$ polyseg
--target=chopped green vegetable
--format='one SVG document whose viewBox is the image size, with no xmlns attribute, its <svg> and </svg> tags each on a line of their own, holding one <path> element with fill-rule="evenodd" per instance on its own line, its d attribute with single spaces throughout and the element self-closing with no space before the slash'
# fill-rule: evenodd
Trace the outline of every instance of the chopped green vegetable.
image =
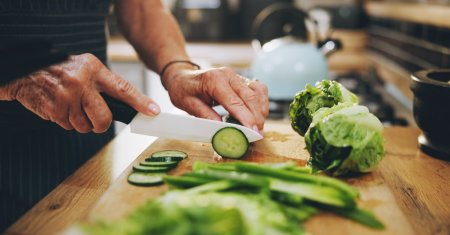
<svg viewBox="0 0 450 235">
<path fill-rule="evenodd" d="M 300 196 L 306 199 L 328 205 L 332 205 L 338 207 L 355 207 L 355 202 L 344 194 L 333 188 L 329 187 L 324 187 L 319 185 L 311 184 L 301 184 L 275 179 L 270 179 L 270 189 L 277 192 L 282 192 Z"/>
<path fill-rule="evenodd" d="M 186 192 L 172 191 L 159 198 L 150 201 L 124 219 L 113 223 L 99 223 L 93 226 L 83 226 L 83 229 L 86 233 L 99 235 L 108 234 L 125 234 L 136 235 L 140 234 L 177 235 L 193 234 L 198 235 L 262 235 L 267 234 L 290 235 L 303 234 L 303 232 L 298 224 L 298 221 L 291 219 L 279 204 L 273 201 L 265 194 L 253 194 L 226 192 L 224 193 L 212 192 L 197 194 L 191 194 Z"/>
<path fill-rule="evenodd" d="M 245 172 L 263 175 L 291 181 L 304 182 L 310 182 L 319 185 L 324 185 L 333 187 L 347 194 L 351 198 L 357 198 L 359 194 L 357 190 L 349 185 L 337 179 L 332 178 L 323 176 L 317 176 L 289 170 L 289 171 L 275 169 L 270 167 L 250 163 L 238 162 L 235 165 L 238 170 Z"/>
<path fill-rule="evenodd" d="M 176 188 L 188 188 L 193 187 L 207 183 L 212 181 L 214 180 L 204 178 L 189 176 L 185 175 L 181 176 L 172 176 L 168 175 L 163 177 L 164 181 L 168 184 L 175 187 Z"/>
<path fill-rule="evenodd" d="M 269 180 L 266 178 L 261 176 L 257 176 L 250 174 L 238 172 L 232 171 L 234 172 L 209 169 L 201 170 L 190 173 L 188 173 L 189 176 L 193 176 L 218 180 L 224 179 L 238 183 L 245 186 L 263 188 L 269 188 Z"/>
<path fill-rule="evenodd" d="M 322 170 L 330 173 L 335 176 L 345 174 L 351 172 L 369 172 L 380 162 L 384 155 L 383 137 L 382 136 L 383 126 L 380 121 L 363 106 L 347 103 L 343 103 L 330 108 L 323 108 L 316 113 L 309 129 L 305 136 L 305 140 L 307 148 L 311 156 L 309 162 L 314 171 Z"/>
<path fill-rule="evenodd" d="M 321 211 L 329 211 L 375 229 L 383 229 L 383 224 L 372 214 L 356 206 L 356 198 L 358 194 L 354 188 L 339 180 L 324 176 L 311 175 L 303 170 L 299 171 L 291 170 L 298 167 L 293 163 L 260 165 L 241 162 L 211 164 L 195 162 L 193 171 L 180 176 L 162 176 L 165 182 L 171 186 L 172 190 L 161 196 L 148 202 L 123 219 L 109 223 L 99 222 L 89 225 L 83 225 L 83 231 L 89 234 L 129 234 L 133 235 L 156 234 L 201 234 L 257 235 L 286 234 L 306 234 L 299 222 L 304 221 Z M 132 174 L 145 174 L 137 172 Z M 149 181 L 145 178 L 144 183 Z"/>
<path fill-rule="evenodd" d="M 345 217 L 367 226 L 368 226 L 374 229 L 378 229 L 379 230 L 384 229 L 384 225 L 379 221 L 376 218 L 372 213 L 363 209 L 355 207 L 355 208 L 344 210 L 339 209 L 341 208 L 329 207 L 324 207 L 324 210 L 327 210 L 343 217 Z"/>
<path fill-rule="evenodd" d="M 323 80 L 315 84 L 315 86 L 307 85 L 305 89 L 296 94 L 293 101 L 290 106 L 290 116 L 292 128 L 302 136 L 304 136 L 313 118 L 315 112 L 324 107 L 331 107 L 339 103 L 347 102 L 358 103 L 358 99 L 356 95 L 349 91 L 347 89 L 337 82 L 328 80 Z"/>
</svg>

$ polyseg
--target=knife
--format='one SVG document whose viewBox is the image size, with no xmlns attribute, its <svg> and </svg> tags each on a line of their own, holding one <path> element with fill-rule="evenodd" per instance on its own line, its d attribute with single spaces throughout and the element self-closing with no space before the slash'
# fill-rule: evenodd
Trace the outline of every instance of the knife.
<svg viewBox="0 0 450 235">
<path fill-rule="evenodd" d="M 255 131 L 242 125 L 194 117 L 195 116 L 181 115 L 161 112 L 158 116 L 149 116 L 139 113 L 127 104 L 113 98 L 107 95 L 102 94 L 113 115 L 113 119 L 130 125 L 131 132 L 133 133 L 181 140 L 210 143 L 214 134 L 220 129 L 226 127 L 234 127 L 242 131 L 246 136 L 249 142 L 253 142 L 262 139 L 262 135 Z"/>
</svg>

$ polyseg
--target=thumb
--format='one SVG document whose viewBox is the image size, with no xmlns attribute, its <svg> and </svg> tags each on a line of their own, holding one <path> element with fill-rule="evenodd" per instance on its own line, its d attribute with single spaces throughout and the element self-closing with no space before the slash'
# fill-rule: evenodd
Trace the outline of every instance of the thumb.
<svg viewBox="0 0 450 235">
<path fill-rule="evenodd" d="M 104 92 L 112 97 L 121 101 L 129 105 L 139 112 L 152 116 L 154 116 L 160 113 L 160 108 L 158 104 L 154 101 L 139 91 L 130 83 L 119 76 L 105 68 L 98 71 L 97 76 L 97 83 L 99 90 Z"/>
</svg>

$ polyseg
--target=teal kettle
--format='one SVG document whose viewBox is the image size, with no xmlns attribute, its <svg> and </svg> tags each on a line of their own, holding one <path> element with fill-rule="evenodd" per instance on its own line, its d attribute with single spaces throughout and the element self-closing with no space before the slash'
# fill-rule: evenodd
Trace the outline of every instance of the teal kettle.
<svg viewBox="0 0 450 235">
<path fill-rule="evenodd" d="M 254 22 L 254 35 L 253 47 L 258 50 L 251 64 L 250 71 L 250 76 L 255 78 L 267 85 L 269 92 L 269 99 L 276 101 L 288 101 L 292 100 L 297 92 L 303 89 L 308 84 L 314 85 L 318 81 L 328 78 L 328 67 L 326 56 L 340 48 L 340 42 L 336 40 L 327 39 L 314 43 L 308 42 L 308 32 L 306 24 L 308 17 L 306 13 L 290 4 L 274 4 L 264 9 L 256 18 Z"/>
</svg>

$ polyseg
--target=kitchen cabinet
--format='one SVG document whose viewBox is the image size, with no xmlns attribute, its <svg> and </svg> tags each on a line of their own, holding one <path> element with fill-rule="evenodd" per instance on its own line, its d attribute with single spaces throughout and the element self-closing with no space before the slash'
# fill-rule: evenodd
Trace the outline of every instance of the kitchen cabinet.
<svg viewBox="0 0 450 235">
<path fill-rule="evenodd" d="M 361 192 L 360 205 L 373 211 L 387 227 L 385 231 L 374 231 L 353 222 L 328 214 L 321 214 L 310 219 L 306 224 L 306 230 L 314 234 L 450 234 L 450 188 L 448 184 L 450 177 L 450 163 L 428 156 L 417 149 L 417 136 L 421 133 L 417 128 L 407 127 L 387 127 L 384 131 L 386 155 L 379 166 L 371 173 L 350 177 L 343 180 L 356 187 Z M 188 159 L 182 162 L 171 174 L 178 174 L 188 171 L 195 160 L 214 162 L 212 148 L 209 144 L 163 139 L 132 134 L 127 126 L 117 137 L 34 207 L 11 227 L 5 234 L 54 234 L 74 227 L 78 222 L 96 219 L 114 220 L 126 214 L 145 201 L 158 195 L 167 189 L 167 186 L 149 187 L 138 187 L 128 184 L 126 180 L 133 164 L 137 163 L 155 151 L 165 149 L 177 149 L 185 151 L 190 155 Z M 294 132 L 287 121 L 267 121 L 263 140 L 255 142 L 250 153 L 241 160 L 257 162 L 274 162 L 294 160 L 303 165 L 308 157 L 303 138 Z"/>
</svg>

